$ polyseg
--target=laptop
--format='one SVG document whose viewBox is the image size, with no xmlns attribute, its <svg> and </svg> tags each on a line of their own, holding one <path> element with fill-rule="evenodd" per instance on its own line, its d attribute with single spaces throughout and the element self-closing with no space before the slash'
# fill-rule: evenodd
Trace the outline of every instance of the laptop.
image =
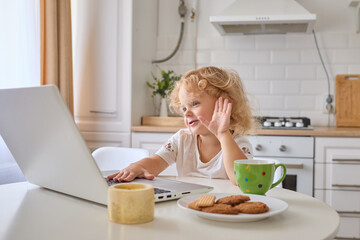
<svg viewBox="0 0 360 240">
<path fill-rule="evenodd" d="M 53 85 L 8 89 L 0 89 L 0 134 L 4 140 L 27 180 L 31 183 L 59 192 L 102 204 L 107 205 L 107 196 L 108 184 L 92 156 L 90 151 L 76 125 L 71 114 L 63 100 L 57 87 Z M 170 191 L 155 194 L 155 201 L 157 202 L 175 199 L 192 194 L 203 193 L 211 191 L 213 187 L 160 178 L 155 178 L 155 180 L 135 179 L 136 181 L 152 184 L 156 188 L 160 188 Z"/>
</svg>

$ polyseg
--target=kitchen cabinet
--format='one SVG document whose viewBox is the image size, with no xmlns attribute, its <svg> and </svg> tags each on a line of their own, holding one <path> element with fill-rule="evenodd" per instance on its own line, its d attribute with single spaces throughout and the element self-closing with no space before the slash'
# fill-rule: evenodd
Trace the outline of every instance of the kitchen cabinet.
<svg viewBox="0 0 360 240">
<path fill-rule="evenodd" d="M 148 150 L 150 154 L 150 156 L 154 155 L 157 150 L 161 148 L 162 145 L 166 144 L 168 140 L 174 133 L 168 133 L 140 132 L 133 132 L 132 135 L 132 142 L 131 146 L 134 148 L 143 148 Z M 176 176 L 177 176 L 176 165 L 174 164 L 170 166 L 167 169 L 161 173 L 161 175 Z"/>
<path fill-rule="evenodd" d="M 313 197 L 313 181 L 314 149 L 314 137 L 308 136 L 272 136 L 256 135 L 256 136 L 247 136 L 253 147 L 253 154 L 254 158 L 265 158 L 276 159 L 281 163 L 285 164 L 287 172 L 285 178 L 282 182 L 282 187 L 288 189 L 306 194 Z M 278 170 L 279 174 L 281 174 L 279 168 Z"/>
<path fill-rule="evenodd" d="M 132 17 L 132 5 L 131 1 L 123 1 L 111 0 L 107 1 L 93 0 L 88 1 L 72 1 L 73 50 L 74 78 L 74 95 L 75 119 L 79 128 L 88 144 L 92 148 L 111 145 L 129 147 L 130 145 L 131 111 L 131 43 L 132 31 L 131 27 Z"/>
<path fill-rule="evenodd" d="M 131 146 L 131 125 L 140 123 L 141 115 L 152 113 L 151 93 L 145 82 L 150 79 L 153 65 L 150 64 L 155 55 L 158 17 L 156 0 L 142 0 L 124 1 L 110 0 L 106 1 L 96 0 L 77 0 L 71 2 L 72 12 L 74 92 L 74 98 L 75 120 L 78 126 L 90 148 L 94 148 L 106 145 L 127 147 Z"/>
<path fill-rule="evenodd" d="M 360 157 L 360 138 L 345 138 L 317 137 L 315 140 L 315 184 L 314 189 L 315 197 L 325 202 L 337 210 L 340 215 L 340 227 L 337 236 L 339 239 L 343 238 L 360 239 Z"/>
</svg>

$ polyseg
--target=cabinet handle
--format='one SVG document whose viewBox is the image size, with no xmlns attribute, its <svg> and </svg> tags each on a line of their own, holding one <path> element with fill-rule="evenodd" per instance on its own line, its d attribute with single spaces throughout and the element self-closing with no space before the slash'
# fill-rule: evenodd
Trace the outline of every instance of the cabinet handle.
<svg viewBox="0 0 360 240">
<path fill-rule="evenodd" d="M 304 164 L 284 164 L 286 168 L 293 169 L 303 169 L 304 168 Z"/>
<path fill-rule="evenodd" d="M 360 188 L 360 185 L 352 185 L 338 184 L 332 184 L 332 187 L 340 187 L 355 188 Z"/>
<path fill-rule="evenodd" d="M 91 113 L 102 114 L 116 114 L 116 111 L 110 111 L 112 112 L 104 111 L 100 111 L 90 110 Z"/>
<path fill-rule="evenodd" d="M 332 161 L 343 162 L 359 162 L 360 164 L 360 159 L 339 159 L 336 158 L 332 159 Z"/>
<path fill-rule="evenodd" d="M 258 144 L 257 144 L 255 148 L 257 151 L 261 151 L 262 149 L 262 145 Z"/>
<path fill-rule="evenodd" d="M 355 214 L 360 215 L 360 212 L 358 211 L 336 211 L 340 214 Z"/>
<path fill-rule="evenodd" d="M 341 237 L 337 236 L 333 239 L 338 240 L 360 240 L 360 238 L 355 238 Z"/>
<path fill-rule="evenodd" d="M 285 145 L 281 145 L 279 149 L 281 152 L 285 152 L 287 149 Z"/>
</svg>

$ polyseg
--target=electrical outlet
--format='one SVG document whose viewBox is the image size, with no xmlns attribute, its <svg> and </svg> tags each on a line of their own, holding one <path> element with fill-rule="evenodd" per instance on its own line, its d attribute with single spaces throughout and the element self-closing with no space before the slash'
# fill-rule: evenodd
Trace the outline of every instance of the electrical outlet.
<svg viewBox="0 0 360 240">
<path fill-rule="evenodd" d="M 330 95 L 332 99 L 332 102 L 330 103 L 327 102 L 328 96 L 328 94 L 324 95 L 323 95 L 321 103 L 322 108 L 322 112 L 328 114 L 328 113 L 332 114 L 335 113 L 335 106 L 334 97 L 331 93 Z"/>
</svg>

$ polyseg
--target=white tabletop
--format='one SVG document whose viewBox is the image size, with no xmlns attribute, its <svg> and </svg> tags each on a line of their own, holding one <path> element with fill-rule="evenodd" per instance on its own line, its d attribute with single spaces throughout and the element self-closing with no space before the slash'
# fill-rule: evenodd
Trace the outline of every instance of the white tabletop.
<svg viewBox="0 0 360 240">
<path fill-rule="evenodd" d="M 339 217 L 336 211 L 321 201 L 303 194 L 279 188 L 274 188 L 267 193 L 268 196 L 280 199 L 288 203 L 289 207 L 286 211 L 280 214 L 257 222 L 241 223 L 221 222 L 204 219 L 192 213 L 179 208 L 175 201 L 157 203 L 155 207 L 155 220 L 146 224 L 130 225 L 125 225 L 108 222 L 107 207 L 97 204 L 38 187 L 27 182 L 4 185 L 0 185 L 0 239 L 49 239 L 53 240 L 58 239 L 144 239 L 149 240 L 154 239 L 159 240 L 164 239 L 168 240 L 185 239 L 263 239 L 332 239 L 336 234 L 339 224 Z M 180 180 L 213 186 L 215 193 L 241 193 L 239 189 L 227 180 L 221 180 L 197 178 L 177 178 Z"/>
</svg>

